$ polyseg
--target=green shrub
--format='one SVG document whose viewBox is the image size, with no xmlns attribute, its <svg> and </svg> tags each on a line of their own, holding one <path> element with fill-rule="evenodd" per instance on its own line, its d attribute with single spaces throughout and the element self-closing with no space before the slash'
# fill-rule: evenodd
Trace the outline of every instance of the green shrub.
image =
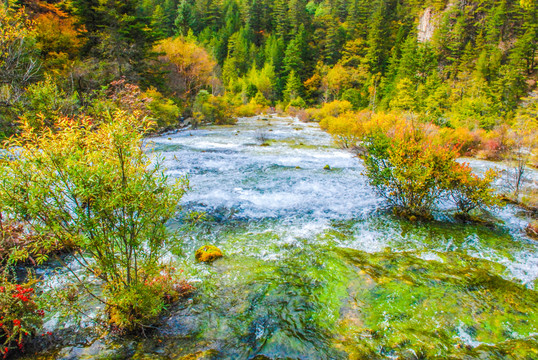
<svg viewBox="0 0 538 360">
<path fill-rule="evenodd" d="M 155 120 L 159 128 L 165 128 L 177 125 L 179 117 L 181 114 L 181 109 L 170 99 L 166 98 L 159 92 L 154 88 L 150 88 L 143 94 L 150 99 L 147 105 L 151 118 Z"/>
<path fill-rule="evenodd" d="M 80 106 L 78 96 L 76 93 L 69 95 L 55 84 L 50 78 L 43 81 L 28 86 L 20 105 L 23 109 L 23 117 L 36 128 L 43 126 L 50 126 L 50 123 L 43 123 L 42 119 L 52 119 L 61 116 L 70 116 L 76 114 Z"/>
<path fill-rule="evenodd" d="M 455 163 L 450 174 L 451 181 L 447 189 L 449 196 L 457 207 L 459 214 L 468 217 L 471 212 L 476 209 L 483 209 L 498 206 L 501 204 L 497 196 L 495 196 L 494 191 L 491 187 L 492 183 L 498 175 L 498 172 L 490 168 L 482 178 L 472 173 L 471 168 L 466 164 Z"/>
<path fill-rule="evenodd" d="M 261 106 L 265 107 L 270 106 L 271 102 L 267 99 L 265 97 L 262 93 L 263 92 L 258 91 L 253 99 L 254 103 Z"/>
<path fill-rule="evenodd" d="M 352 104 L 353 110 L 357 110 L 361 108 L 366 108 L 368 105 L 368 100 L 369 100 L 367 96 L 363 96 L 360 91 L 356 89 L 351 88 L 346 90 L 345 90 L 341 96 L 341 100 L 347 101 Z"/>
<path fill-rule="evenodd" d="M 288 107 L 293 107 L 298 109 L 302 109 L 306 108 L 306 103 L 299 95 L 298 97 L 290 101 Z"/>
<path fill-rule="evenodd" d="M 139 283 L 125 290 L 121 284 L 117 284 L 111 283 L 107 284 L 105 291 L 114 296 L 107 304 L 107 312 L 114 327 L 121 330 L 136 328 L 145 324 L 140 317 L 140 314 L 144 314 L 144 319 L 155 319 L 165 309 L 166 305 L 177 301 L 179 297 L 185 296 L 191 293 L 194 288 L 184 281 L 180 281 L 175 269 L 165 268 L 158 275 L 153 278 L 149 278 L 143 283 Z"/>
<path fill-rule="evenodd" d="M 129 115 L 120 111 L 113 114 L 110 121 L 96 127 L 94 118 L 84 118 L 78 121 L 62 117 L 54 122 L 56 132 L 46 129 L 40 133 L 26 122 L 21 123 L 21 136 L 8 141 L 5 151 L 10 155 L 0 161 L 0 208 L 20 220 L 24 220 L 37 234 L 54 234 L 53 238 L 43 237 L 41 245 L 45 250 L 54 246 L 53 240 L 73 244 L 81 250 L 73 253 L 80 265 L 105 283 L 104 294 L 83 288 L 105 304 L 113 324 L 130 330 L 144 325 L 153 320 L 153 315 L 162 308 L 164 293 L 146 288 L 160 273 L 159 259 L 166 240 L 170 237 L 165 224 L 175 212 L 187 185 L 186 179 L 179 179 L 173 185 L 164 174 L 160 161 L 154 162 L 142 149 L 142 136 L 151 128 L 149 123 L 140 123 L 138 114 Z M 114 309 L 123 312 L 126 307 L 124 293 L 133 301 L 138 301 L 153 291 L 156 299 L 131 305 L 133 310 L 125 322 L 115 323 Z"/>
<path fill-rule="evenodd" d="M 428 136 L 426 130 L 419 126 L 415 126 L 401 119 L 390 128 L 385 129 L 375 128 L 368 132 L 364 139 L 364 143 L 366 150 L 365 160 L 366 174 L 379 195 L 385 198 L 394 208 L 397 213 L 410 217 L 430 217 L 437 201 L 447 197 L 453 201 L 461 213 L 467 215 L 474 209 L 491 207 L 499 204 L 490 186 L 496 175 L 493 171 L 487 172 L 483 179 L 473 174 L 468 166 L 455 161 L 458 155 L 455 147 L 450 145 L 441 145 Z"/>
<path fill-rule="evenodd" d="M 211 95 L 205 90 L 201 90 L 197 96 L 193 108 L 193 115 L 201 122 L 209 123 L 219 125 L 235 124 L 236 120 L 233 115 L 232 107 L 224 97 L 218 97 Z"/>
</svg>

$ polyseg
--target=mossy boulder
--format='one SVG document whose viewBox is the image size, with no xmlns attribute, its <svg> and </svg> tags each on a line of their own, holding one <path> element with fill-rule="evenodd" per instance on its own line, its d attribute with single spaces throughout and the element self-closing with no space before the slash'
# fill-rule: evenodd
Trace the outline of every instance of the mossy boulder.
<svg viewBox="0 0 538 360">
<path fill-rule="evenodd" d="M 215 246 L 211 245 L 204 245 L 195 252 L 195 259 L 201 262 L 211 262 L 223 256 L 223 254 L 221 250 Z"/>
</svg>

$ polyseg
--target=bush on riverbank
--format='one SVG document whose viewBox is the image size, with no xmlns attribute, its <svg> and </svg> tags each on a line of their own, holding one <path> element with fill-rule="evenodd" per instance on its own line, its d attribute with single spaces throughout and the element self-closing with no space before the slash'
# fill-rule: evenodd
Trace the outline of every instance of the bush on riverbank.
<svg viewBox="0 0 538 360">
<path fill-rule="evenodd" d="M 223 97 L 218 97 L 210 94 L 205 90 L 201 90 L 196 97 L 193 107 L 193 115 L 197 122 L 198 123 L 206 123 L 218 125 L 230 125 L 235 124 L 236 120 L 231 109 L 231 104 Z"/>
<path fill-rule="evenodd" d="M 473 128 L 440 126 L 427 121 L 423 116 L 411 113 L 393 112 L 379 112 L 375 113 L 369 110 L 354 111 L 349 102 L 336 100 L 326 104 L 318 109 L 307 109 L 308 119 L 319 122 L 321 127 L 335 138 L 338 145 L 346 148 L 354 147 L 355 143 L 351 144 L 349 142 L 359 140 L 374 125 L 393 122 L 395 118 L 407 118 L 423 127 L 439 143 L 457 147 L 460 154 L 486 160 L 504 160 L 526 155 L 525 161 L 533 166 L 538 158 L 538 125 L 536 118 L 538 98 L 529 98 L 528 105 L 519 111 L 513 126 L 502 124 L 488 131 L 480 128 Z"/>
<path fill-rule="evenodd" d="M 21 283 L 17 283 L 10 271 L 10 265 L 28 260 L 34 264 L 39 263 L 46 259 L 50 252 L 41 248 L 40 244 L 43 237 L 28 231 L 22 223 L 7 219 L 0 212 L 0 353 L 4 358 L 14 350 L 22 350 L 26 341 L 34 335 L 41 327 L 44 314 L 35 301 L 35 281 L 31 278 Z"/>
<path fill-rule="evenodd" d="M 438 202 L 443 199 L 451 199 L 461 214 L 468 216 L 472 210 L 489 208 L 500 204 L 490 187 L 497 174 L 491 170 L 482 178 L 472 173 L 468 166 L 455 161 L 459 154 L 455 146 L 441 144 L 435 135 L 429 134 L 427 126 L 418 125 L 403 119 L 395 118 L 384 123 L 369 124 L 368 128 L 363 128 L 364 134 L 362 140 L 366 151 L 364 157 L 367 176 L 379 195 L 385 198 L 394 208 L 398 214 L 410 217 L 429 217 Z"/>
<path fill-rule="evenodd" d="M 111 322 L 118 327 L 129 329 L 147 325 L 163 307 L 165 295 L 160 287 L 155 287 L 151 282 L 160 275 L 159 259 L 164 243 L 170 237 L 164 224 L 175 212 L 178 204 L 187 187 L 187 180 L 182 178 L 171 185 L 159 162 L 153 162 L 141 147 L 142 138 L 151 128 L 150 122 L 141 123 L 139 116 L 119 111 L 111 115 L 110 121 L 96 126 L 95 120 L 87 117 L 82 119 L 60 118 L 54 122 L 54 132 L 48 128 L 38 132 L 26 122 L 22 123 L 20 136 L 7 142 L 6 150 L 9 155 L 0 162 L 0 207 L 17 220 L 24 220 L 36 234 L 53 234 L 55 237 L 42 237 L 41 248 L 50 249 L 57 240 L 63 244 L 71 243 L 82 250 L 73 253 L 79 264 L 105 284 L 104 296 L 84 286 L 85 290 L 105 304 L 108 309 L 115 309 L 121 313 L 130 308 L 128 319 L 116 322 L 113 311 L 109 310 Z M 152 301 L 138 301 L 153 293 Z"/>
</svg>

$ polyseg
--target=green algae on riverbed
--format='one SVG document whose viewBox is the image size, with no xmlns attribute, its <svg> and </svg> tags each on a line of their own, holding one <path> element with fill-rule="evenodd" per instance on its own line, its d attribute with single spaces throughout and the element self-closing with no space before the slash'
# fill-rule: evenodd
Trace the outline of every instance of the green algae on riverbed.
<svg viewBox="0 0 538 360">
<path fill-rule="evenodd" d="M 248 358 L 254 354 L 262 354 L 270 358 L 327 359 L 362 358 L 461 358 L 465 356 L 472 358 L 482 355 L 531 359 L 535 356 L 538 328 L 538 292 L 506 278 L 509 273 L 501 263 L 469 256 L 486 244 L 494 254 L 511 258 L 523 247 L 532 248 L 532 244 L 519 244 L 501 227 L 435 222 L 421 223 L 410 228 L 408 222 L 385 215 L 369 221 L 335 221 L 327 228 L 314 230 L 312 235 L 290 239 L 286 232 L 295 232 L 277 220 L 254 222 L 231 221 L 224 223 L 200 224 L 200 232 L 194 231 L 193 241 L 216 241 L 230 256 L 205 273 L 193 308 L 197 314 L 199 339 L 213 339 L 211 346 L 229 351 L 222 353 L 223 358 Z M 387 246 L 370 252 L 350 248 L 364 233 L 364 228 L 376 231 L 377 241 Z M 447 249 L 447 242 L 455 245 Z M 203 312 L 208 309 L 212 315 Z"/>
<path fill-rule="evenodd" d="M 185 211 L 171 227 L 180 229 L 182 242 L 171 244 L 170 252 L 163 261 L 183 270 L 185 275 L 197 289 L 192 298 L 175 304 L 147 337 L 125 338 L 110 336 L 85 335 L 84 330 L 72 326 L 82 340 L 77 342 L 55 336 L 55 358 L 74 358 L 83 353 L 85 358 L 174 359 L 203 357 L 217 359 L 309 359 L 538 359 L 536 274 L 538 243 L 525 235 L 528 218 L 511 205 L 493 213 L 488 224 L 457 222 L 447 210 L 430 222 L 412 222 L 393 217 L 367 185 L 360 160 L 349 153 L 331 147 L 332 139 L 311 124 L 277 118 L 271 120 L 272 147 L 253 146 L 263 120 L 242 118 L 235 128 L 210 127 L 152 139 L 169 167 L 171 177 L 188 173 L 193 186 L 181 205 Z M 192 254 L 204 244 L 214 244 L 227 255 L 210 265 L 197 263 Z M 491 163 L 474 161 L 473 165 L 485 170 Z M 335 171 L 323 171 L 327 163 Z"/>
<path fill-rule="evenodd" d="M 484 260 L 470 260 L 460 253 L 441 254 L 442 262 L 420 259 L 411 252 L 394 253 L 388 252 L 372 254 L 346 249 L 338 251 L 348 264 L 354 267 L 358 274 L 363 274 L 361 286 L 351 286 L 349 291 L 355 308 L 362 314 L 359 321 L 350 322 L 343 318 L 343 333 L 346 339 L 341 345 L 351 353 L 357 352 L 363 355 L 378 353 L 381 348 L 386 355 L 397 355 L 402 356 L 411 350 L 427 358 L 467 354 L 470 344 L 478 345 L 485 344 L 489 346 L 513 340 L 528 339 L 526 354 L 530 359 L 536 352 L 536 335 L 538 328 L 538 293 L 502 278 L 495 274 L 496 265 Z M 465 266 L 471 262 L 476 266 Z"/>
</svg>

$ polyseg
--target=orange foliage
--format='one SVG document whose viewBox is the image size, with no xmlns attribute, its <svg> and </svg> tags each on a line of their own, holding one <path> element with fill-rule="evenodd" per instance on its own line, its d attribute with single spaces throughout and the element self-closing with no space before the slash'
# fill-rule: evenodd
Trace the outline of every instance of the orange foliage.
<svg viewBox="0 0 538 360">
<path fill-rule="evenodd" d="M 154 47 L 155 51 L 161 53 L 159 60 L 167 64 L 170 71 L 168 75 L 168 82 L 170 89 L 183 99 L 187 101 L 191 99 L 205 86 L 209 86 L 213 77 L 213 71 L 216 65 L 216 61 L 212 58 L 206 50 L 198 45 L 181 37 L 176 38 L 169 38 L 162 41 Z"/>
<path fill-rule="evenodd" d="M 76 57 L 80 49 L 83 44 L 75 27 L 73 18 L 62 18 L 52 12 L 39 15 L 35 18 L 35 23 L 37 46 L 45 59 L 59 57 L 60 54 L 67 54 L 70 59 Z"/>
</svg>

